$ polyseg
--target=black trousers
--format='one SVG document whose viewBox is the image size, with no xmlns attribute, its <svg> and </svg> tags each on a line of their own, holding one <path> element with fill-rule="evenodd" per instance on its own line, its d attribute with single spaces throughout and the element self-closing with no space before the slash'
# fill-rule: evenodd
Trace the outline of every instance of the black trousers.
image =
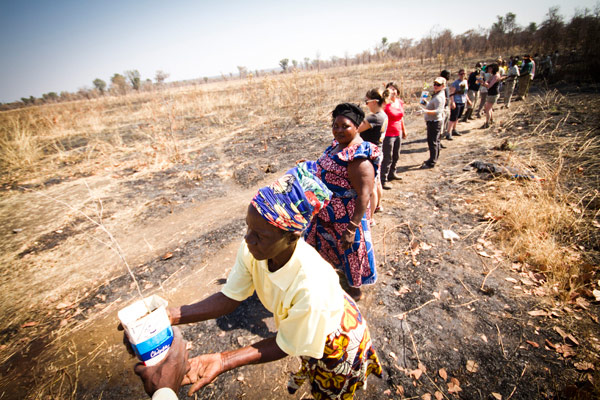
<svg viewBox="0 0 600 400">
<path fill-rule="evenodd" d="M 389 179 L 396 171 L 396 165 L 398 161 L 401 148 L 402 139 L 400 134 L 400 136 L 390 137 L 384 137 L 382 148 L 383 157 L 382 161 L 380 178 L 382 184 L 391 179 Z"/>
<path fill-rule="evenodd" d="M 427 141 L 429 149 L 430 157 L 427 163 L 434 165 L 438 159 L 440 150 L 441 128 L 441 121 L 426 121 L 427 131 Z"/>
</svg>

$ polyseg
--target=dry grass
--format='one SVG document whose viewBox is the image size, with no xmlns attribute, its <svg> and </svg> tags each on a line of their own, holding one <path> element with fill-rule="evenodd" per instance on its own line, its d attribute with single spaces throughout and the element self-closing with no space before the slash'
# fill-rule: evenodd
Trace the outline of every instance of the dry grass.
<svg viewBox="0 0 600 400">
<path fill-rule="evenodd" d="M 523 181 L 497 180 L 493 182 L 497 190 L 489 192 L 484 201 L 486 209 L 496 218 L 494 235 L 510 257 L 526 264 L 531 269 L 543 273 L 554 294 L 565 300 L 570 300 L 575 296 L 585 292 L 598 269 L 600 236 L 598 232 L 598 216 L 600 212 L 600 201 L 598 189 L 600 161 L 600 142 L 598 125 L 596 120 L 600 106 L 600 101 L 585 99 L 578 103 L 561 95 L 554 90 L 532 99 L 532 103 L 522 107 L 504 127 L 511 140 L 515 140 L 516 154 L 511 156 L 511 163 L 521 168 L 534 168 L 543 181 Z"/>
<path fill-rule="evenodd" d="M 0 113 L 0 160 L 3 172 L 0 183 L 13 183 L 72 173 L 74 168 L 79 174 L 87 174 L 125 162 L 137 167 L 154 167 L 187 162 L 186 154 L 198 147 L 198 137 L 223 135 L 234 130 L 249 131 L 258 134 L 265 129 L 279 129 L 299 125 L 320 125 L 329 123 L 329 111 L 338 103 L 344 101 L 360 102 L 367 90 L 391 80 L 399 82 L 403 98 L 409 100 L 419 91 L 425 81 L 430 81 L 435 73 L 428 71 L 415 60 L 335 68 L 321 71 L 303 71 L 161 90 L 154 92 L 135 93 L 120 97 L 112 97 L 33 107 Z"/>
</svg>

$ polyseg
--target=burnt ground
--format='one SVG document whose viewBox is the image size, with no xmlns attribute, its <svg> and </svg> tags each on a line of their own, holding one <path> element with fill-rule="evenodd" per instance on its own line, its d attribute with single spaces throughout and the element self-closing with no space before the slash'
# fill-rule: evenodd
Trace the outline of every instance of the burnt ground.
<svg viewBox="0 0 600 400">
<path fill-rule="evenodd" d="M 366 298 L 358 304 L 370 324 L 373 340 L 384 368 L 384 379 L 370 378 L 367 390 L 356 397 L 367 399 L 405 398 L 522 399 L 596 398 L 592 383 L 600 378 L 586 363 L 598 366 L 599 338 L 598 305 L 582 302 L 566 305 L 553 301 L 542 288 L 542 278 L 521 269 L 520 263 L 505 257 L 487 237 L 488 221 L 476 200 L 489 192 L 491 176 L 463 168 L 475 159 L 499 163 L 509 161 L 505 151 L 495 150 L 509 133 L 497 128 L 523 105 L 516 103 L 516 108 L 498 113 L 496 129 L 480 130 L 481 119 L 462 125 L 464 135 L 444 144 L 439 165 L 430 171 L 418 168 L 428 156 L 422 117 L 408 115 L 410 137 L 403 145 L 399 168 L 404 178 L 383 194 L 383 212 L 377 214 L 373 231 L 380 280 L 366 289 Z M 241 132 L 228 142 L 191 153 L 189 163 L 141 175 L 135 168 L 114 173 L 112 187 L 118 195 L 104 197 L 105 219 L 125 249 L 144 294 L 158 293 L 174 305 L 189 303 L 210 295 L 223 285 L 244 231 L 244 209 L 257 186 L 268 183 L 299 159 L 316 157 L 329 142 L 329 132 L 319 127 L 286 127 L 259 135 Z M 115 260 L 102 264 L 102 247 L 94 247 L 87 236 L 95 226 L 75 215 L 68 223 L 57 223 L 49 230 L 34 231 L 31 238 L 4 243 L 4 251 L 12 250 L 33 272 L 39 263 L 73 255 L 73 248 L 85 253 L 91 269 L 97 264 L 111 273 L 89 272 L 94 277 L 72 286 L 74 295 L 58 294 L 29 305 L 24 318 L 17 307 L 5 308 L 5 325 L 1 333 L 0 399 L 42 398 L 113 399 L 146 398 L 132 368 L 134 361 L 124 351 L 116 324 L 116 312 L 137 297 L 130 277 Z M 273 320 L 256 298 L 249 299 L 232 314 L 213 321 L 182 327 L 184 337 L 193 343 L 192 355 L 244 346 L 275 333 Z M 246 366 L 224 374 L 196 395 L 203 399 L 259 399 L 310 398 L 306 387 L 291 397 L 285 389 L 287 373 L 299 367 L 297 359 L 289 358 L 261 366 Z M 48 286 L 57 286 L 62 276 L 48 271 Z M 459 238 L 450 240 L 443 237 L 443 230 L 453 231 Z M 21 276 L 15 270 L 2 281 Z M 133 228 L 118 228 L 125 219 Z M 223 175 L 223 165 L 228 166 L 229 175 Z M 124 207 L 133 211 L 123 215 Z M 10 232 L 16 238 L 22 232 Z"/>
</svg>

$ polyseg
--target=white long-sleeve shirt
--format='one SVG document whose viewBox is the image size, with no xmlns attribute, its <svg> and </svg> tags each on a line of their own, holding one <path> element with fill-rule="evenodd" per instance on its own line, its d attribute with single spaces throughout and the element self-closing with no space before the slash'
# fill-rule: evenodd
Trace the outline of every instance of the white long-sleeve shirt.
<svg viewBox="0 0 600 400">
<path fill-rule="evenodd" d="M 169 388 L 160 388 L 153 394 L 152 399 L 153 400 L 178 400 L 177 394 L 171 389 Z"/>
</svg>

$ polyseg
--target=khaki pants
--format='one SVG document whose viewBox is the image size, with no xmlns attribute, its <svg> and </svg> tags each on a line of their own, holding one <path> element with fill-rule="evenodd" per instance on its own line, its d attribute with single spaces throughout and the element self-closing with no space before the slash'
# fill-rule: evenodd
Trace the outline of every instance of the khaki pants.
<svg viewBox="0 0 600 400">
<path fill-rule="evenodd" d="M 514 89 L 516 85 L 516 78 L 510 81 L 505 81 L 503 90 L 504 104 L 507 108 L 509 107 L 511 100 L 512 95 L 514 91 Z"/>
<path fill-rule="evenodd" d="M 524 98 L 527 96 L 531 82 L 531 74 L 520 75 L 518 82 L 519 84 L 518 91 L 519 97 Z"/>
</svg>

